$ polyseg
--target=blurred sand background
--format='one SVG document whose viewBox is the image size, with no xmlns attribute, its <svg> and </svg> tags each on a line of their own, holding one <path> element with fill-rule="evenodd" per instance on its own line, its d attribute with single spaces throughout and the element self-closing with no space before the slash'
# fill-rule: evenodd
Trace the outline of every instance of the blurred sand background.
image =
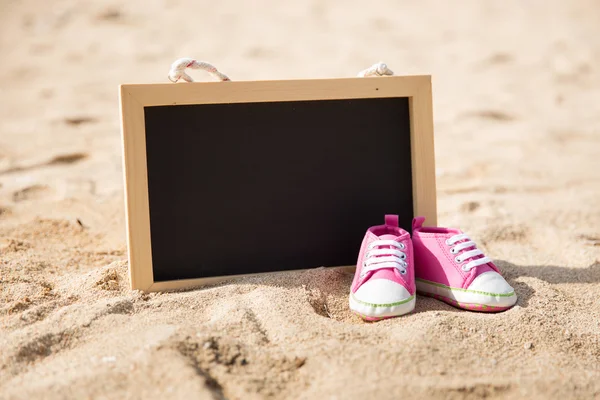
<svg viewBox="0 0 600 400">
<path fill-rule="evenodd" d="M 0 399 L 129 398 L 285 399 L 442 398 L 600 398 L 600 3 L 594 0 L 466 1 L 286 1 L 266 0 L 217 2 L 182 0 L 114 1 L 0 0 Z M 490 315 L 461 311 L 433 299 L 419 297 L 414 314 L 369 325 L 348 312 L 347 297 L 352 276 L 327 269 L 248 279 L 201 290 L 167 294 L 144 294 L 128 290 L 118 96 L 118 84 L 164 82 L 172 61 L 185 56 L 211 62 L 234 80 L 348 77 L 378 61 L 385 61 L 397 75 L 433 74 L 439 225 L 462 227 L 473 236 L 502 269 L 519 294 L 519 305 L 503 314 Z M 191 71 L 196 80 L 211 80 L 201 71 Z"/>
</svg>

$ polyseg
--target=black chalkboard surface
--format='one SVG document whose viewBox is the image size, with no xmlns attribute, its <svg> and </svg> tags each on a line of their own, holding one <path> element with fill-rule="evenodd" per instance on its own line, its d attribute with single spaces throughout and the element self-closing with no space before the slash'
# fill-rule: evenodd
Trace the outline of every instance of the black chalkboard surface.
<svg viewBox="0 0 600 400">
<path fill-rule="evenodd" d="M 137 135 L 137 146 L 143 146 L 144 166 L 140 162 L 142 152 L 137 148 L 136 164 L 145 172 L 144 193 L 133 198 L 146 199 L 144 215 L 147 225 L 131 223 L 140 210 L 132 210 L 131 196 L 142 184 L 132 185 L 127 171 L 135 168 L 127 153 L 127 121 L 124 115 L 124 131 L 130 261 L 133 288 L 141 273 L 144 290 L 160 290 L 205 283 L 209 278 L 329 266 L 347 266 L 355 263 L 363 236 L 368 227 L 383 223 L 384 214 L 399 214 L 401 226 L 408 231 L 419 202 L 415 201 L 415 138 L 414 107 L 409 96 L 390 96 L 366 98 L 346 98 L 342 95 L 340 99 L 322 98 L 277 101 L 277 96 L 268 101 L 240 101 L 212 103 L 143 105 L 136 115 L 143 135 Z M 138 235 L 149 235 L 149 246 L 144 250 L 151 266 L 145 266 L 136 261 L 133 248 Z M 171 85 L 171 87 L 194 86 L 198 84 Z M 234 83 L 219 83 L 224 89 Z M 389 78 L 373 79 L 363 80 L 384 81 Z M 381 81 L 375 91 L 386 85 Z"/>
<path fill-rule="evenodd" d="M 290 102 L 145 107 L 148 182 L 154 280 L 159 281 L 354 264 L 366 229 L 381 222 L 384 214 L 397 213 L 404 228 L 409 229 L 413 217 L 410 145 L 410 124 L 407 98 L 386 98 Z"/>
</svg>

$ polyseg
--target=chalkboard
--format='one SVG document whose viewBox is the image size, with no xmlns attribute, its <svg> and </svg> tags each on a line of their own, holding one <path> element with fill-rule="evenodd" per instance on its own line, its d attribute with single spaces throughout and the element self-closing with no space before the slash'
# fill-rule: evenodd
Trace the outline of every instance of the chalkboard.
<svg viewBox="0 0 600 400">
<path fill-rule="evenodd" d="M 122 85 L 121 90 L 130 269 L 133 289 L 163 290 L 209 283 L 228 277 L 266 272 L 354 265 L 366 228 L 382 223 L 384 214 L 399 214 L 402 228 L 409 230 L 416 211 L 435 221 L 435 189 L 433 163 L 430 80 L 414 77 L 420 84 L 410 93 L 403 93 L 400 87 L 411 86 L 408 77 L 337 80 L 205 83 L 166 85 Z M 423 171 L 417 172 L 419 157 Z"/>
</svg>

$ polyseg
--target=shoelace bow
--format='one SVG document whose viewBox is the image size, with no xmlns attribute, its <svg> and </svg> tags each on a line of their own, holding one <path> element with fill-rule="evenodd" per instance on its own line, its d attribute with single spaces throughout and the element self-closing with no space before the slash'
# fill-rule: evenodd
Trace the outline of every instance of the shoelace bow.
<svg viewBox="0 0 600 400">
<path fill-rule="evenodd" d="M 402 252 L 405 248 L 405 244 L 391 240 L 378 240 L 373 242 L 368 246 L 366 255 L 365 256 L 363 268 L 361 272 L 361 277 L 364 277 L 368 272 L 385 268 L 396 268 L 402 275 L 406 274 L 407 270 L 406 253 Z"/>
<path fill-rule="evenodd" d="M 470 239 L 468 235 L 464 234 L 457 234 L 446 240 L 446 244 L 451 247 L 450 252 L 453 254 L 459 254 L 455 257 L 455 261 L 460 264 L 469 259 L 473 259 L 471 261 L 461 267 L 465 271 L 467 272 L 478 266 L 486 264 L 492 261 L 491 259 L 485 256 L 483 252 L 477 249 L 475 242 Z M 479 258 L 475 258 L 475 257 L 483 256 Z M 464 251 L 468 249 L 472 250 Z M 456 244 L 457 242 L 461 243 Z"/>
</svg>

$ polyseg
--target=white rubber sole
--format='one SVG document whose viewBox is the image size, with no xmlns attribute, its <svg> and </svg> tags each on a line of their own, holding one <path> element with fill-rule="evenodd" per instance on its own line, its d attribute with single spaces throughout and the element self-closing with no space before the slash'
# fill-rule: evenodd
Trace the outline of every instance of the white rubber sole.
<svg viewBox="0 0 600 400">
<path fill-rule="evenodd" d="M 507 293 L 492 293 L 459 288 L 454 288 L 441 284 L 420 279 L 416 279 L 416 283 L 417 291 L 421 293 L 435 297 L 446 299 L 453 303 L 458 303 L 459 306 L 482 306 L 496 308 L 509 308 L 516 304 L 517 300 L 517 296 L 514 291 Z"/>
<path fill-rule="evenodd" d="M 398 302 L 387 304 L 375 304 L 362 301 L 356 298 L 352 292 L 349 298 L 350 309 L 364 318 L 368 320 L 375 320 L 403 315 L 412 312 L 415 306 L 416 296 L 414 295 L 404 300 Z"/>
</svg>

